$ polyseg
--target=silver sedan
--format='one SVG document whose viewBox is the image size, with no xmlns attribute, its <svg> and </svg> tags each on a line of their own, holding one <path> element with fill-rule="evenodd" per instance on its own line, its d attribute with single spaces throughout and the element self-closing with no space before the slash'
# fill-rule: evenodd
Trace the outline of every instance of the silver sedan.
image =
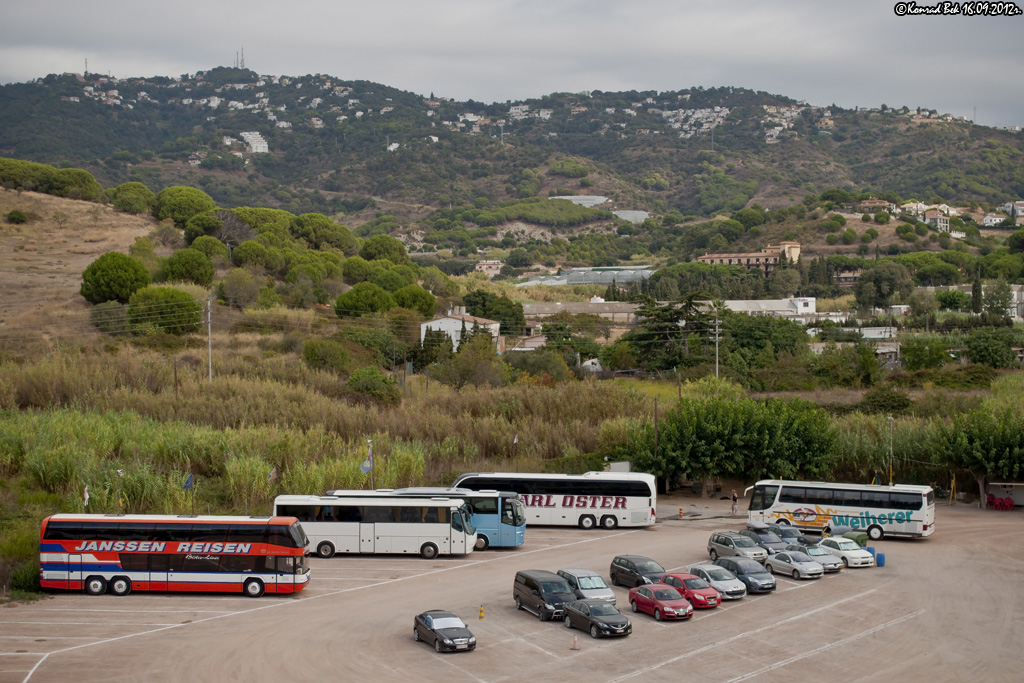
<svg viewBox="0 0 1024 683">
<path fill-rule="evenodd" d="M 721 594 L 723 600 L 737 600 L 746 596 L 746 586 L 730 570 L 711 564 L 699 564 L 688 567 L 687 572 L 703 579 Z"/>
<path fill-rule="evenodd" d="M 803 552 L 785 550 L 769 556 L 765 564 L 768 571 L 773 574 L 777 573 L 789 575 L 795 579 L 804 578 L 822 578 L 824 571 L 823 566 Z"/>
<path fill-rule="evenodd" d="M 791 551 L 802 552 L 808 555 L 813 560 L 822 565 L 825 573 L 839 572 L 843 567 L 842 561 L 831 553 L 817 545 L 806 546 L 797 544 L 792 544 L 787 547 L 787 551 Z"/>
</svg>

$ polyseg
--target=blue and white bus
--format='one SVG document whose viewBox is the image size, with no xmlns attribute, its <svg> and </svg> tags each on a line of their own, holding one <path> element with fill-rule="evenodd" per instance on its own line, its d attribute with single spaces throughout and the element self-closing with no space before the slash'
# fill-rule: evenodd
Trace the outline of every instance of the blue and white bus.
<svg viewBox="0 0 1024 683">
<path fill-rule="evenodd" d="M 382 489 L 375 491 L 345 490 L 331 490 L 325 495 L 339 497 L 391 496 L 440 497 L 464 500 L 471 511 L 471 521 L 477 533 L 476 550 L 482 550 L 491 547 L 518 547 L 523 545 L 525 538 L 526 518 L 525 509 L 516 492 L 491 490 L 483 491 L 476 491 L 468 489 L 436 487 L 408 487 L 400 489 Z"/>
</svg>

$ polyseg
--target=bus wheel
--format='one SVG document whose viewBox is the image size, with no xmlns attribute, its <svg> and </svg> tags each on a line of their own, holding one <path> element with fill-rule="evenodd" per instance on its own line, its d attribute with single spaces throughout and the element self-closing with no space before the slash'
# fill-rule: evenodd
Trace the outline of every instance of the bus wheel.
<svg viewBox="0 0 1024 683">
<path fill-rule="evenodd" d="M 601 518 L 601 526 L 605 529 L 611 530 L 617 528 L 618 524 L 617 517 L 610 515 L 608 515 Z"/>
<path fill-rule="evenodd" d="M 101 595 L 106 592 L 107 585 L 106 581 L 101 577 L 97 576 L 89 576 L 85 582 L 85 592 L 90 595 Z"/>
<path fill-rule="evenodd" d="M 256 598 L 261 597 L 264 593 L 264 585 L 259 579 L 248 579 L 244 585 L 244 592 L 247 596 Z"/>
<path fill-rule="evenodd" d="M 596 525 L 596 521 L 594 517 L 589 515 L 584 515 L 579 518 L 578 522 L 578 526 L 583 529 L 593 529 Z"/>
<path fill-rule="evenodd" d="M 431 560 L 436 558 L 438 555 L 438 549 L 436 545 L 432 543 L 426 543 L 421 546 L 420 555 L 425 559 Z"/>
<path fill-rule="evenodd" d="M 871 525 L 867 530 L 867 534 L 869 538 L 873 541 L 877 541 L 882 540 L 884 536 L 884 532 L 880 526 L 876 525 Z"/>
<path fill-rule="evenodd" d="M 109 589 L 112 594 L 118 596 L 124 596 L 131 592 L 132 585 L 130 580 L 126 577 L 120 576 L 112 578 L 109 584 Z"/>
<path fill-rule="evenodd" d="M 477 538 L 475 545 L 475 550 L 486 550 L 489 546 L 489 542 L 488 538 L 484 535 L 480 534 Z"/>
<path fill-rule="evenodd" d="M 325 558 L 329 558 L 334 556 L 335 552 L 335 548 L 332 543 L 325 541 L 320 543 L 317 547 L 317 553 L 319 557 Z"/>
</svg>

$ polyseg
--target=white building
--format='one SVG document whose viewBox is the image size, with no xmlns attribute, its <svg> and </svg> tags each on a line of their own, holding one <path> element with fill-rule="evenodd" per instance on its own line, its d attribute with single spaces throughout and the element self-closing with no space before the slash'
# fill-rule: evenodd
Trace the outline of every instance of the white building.
<svg viewBox="0 0 1024 683">
<path fill-rule="evenodd" d="M 475 327 L 488 328 L 497 348 L 500 342 L 500 322 L 477 317 L 465 314 L 451 314 L 427 321 L 421 324 L 421 344 L 424 339 L 427 331 L 442 331 L 452 340 L 453 350 L 457 350 L 461 341 L 463 328 L 469 333 Z"/>
<path fill-rule="evenodd" d="M 251 153 L 255 154 L 260 153 L 269 153 L 269 147 L 267 142 L 259 132 L 240 132 L 240 136 L 249 147 Z"/>
</svg>

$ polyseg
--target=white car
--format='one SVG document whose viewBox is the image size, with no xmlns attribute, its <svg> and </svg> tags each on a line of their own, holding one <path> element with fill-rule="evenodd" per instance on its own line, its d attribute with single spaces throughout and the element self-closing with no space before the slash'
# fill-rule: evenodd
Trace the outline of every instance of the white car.
<svg viewBox="0 0 1024 683">
<path fill-rule="evenodd" d="M 875 565 L 874 556 L 852 540 L 840 537 L 830 537 L 821 541 L 820 546 L 841 559 L 845 567 L 870 567 Z"/>
<path fill-rule="evenodd" d="M 768 557 L 765 565 L 770 573 L 778 573 L 792 576 L 794 579 L 807 578 L 822 578 L 824 571 L 823 566 L 803 552 L 784 550 Z"/>
<path fill-rule="evenodd" d="M 843 564 L 841 560 L 819 545 L 818 544 L 806 546 L 798 544 L 792 544 L 787 547 L 787 551 L 797 551 L 802 552 L 810 556 L 812 560 L 821 564 L 825 573 L 838 572 L 843 568 Z"/>
<path fill-rule="evenodd" d="M 710 586 L 719 592 L 723 600 L 737 600 L 746 596 L 746 587 L 730 570 L 711 564 L 699 564 L 688 567 L 687 572 L 705 580 Z"/>
</svg>

